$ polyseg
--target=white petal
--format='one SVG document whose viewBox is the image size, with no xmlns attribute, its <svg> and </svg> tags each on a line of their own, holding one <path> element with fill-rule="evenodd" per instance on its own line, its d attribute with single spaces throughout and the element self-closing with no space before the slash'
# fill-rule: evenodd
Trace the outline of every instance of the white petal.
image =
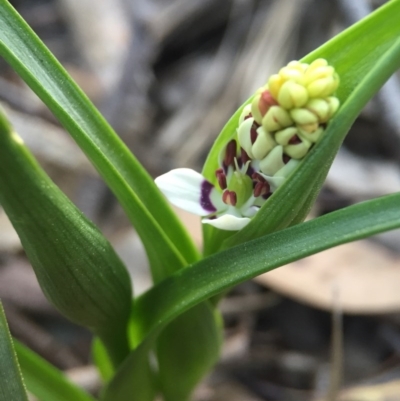
<svg viewBox="0 0 400 401">
<path fill-rule="evenodd" d="M 271 176 L 273 177 L 264 174 L 260 172 L 259 174 L 265 179 L 267 180 L 270 185 L 271 189 L 271 192 L 273 192 L 281 185 L 282 185 L 286 178 L 282 176 Z"/>
<path fill-rule="evenodd" d="M 229 214 L 225 214 L 215 219 L 202 219 L 202 223 L 211 225 L 215 227 L 223 230 L 232 231 L 236 231 L 240 230 L 244 227 L 250 222 L 250 218 L 246 217 L 237 217 Z"/>
<path fill-rule="evenodd" d="M 173 169 L 167 173 L 160 176 L 155 179 L 155 183 L 172 204 L 189 212 L 201 216 L 205 216 L 217 210 L 214 205 L 210 204 L 211 208 L 213 205 L 215 210 L 209 210 L 201 205 L 202 187 L 207 180 L 200 174 L 193 170 L 186 168 Z M 211 191 L 212 192 L 216 191 L 213 187 Z"/>
<path fill-rule="evenodd" d="M 239 119 L 239 127 L 245 119 L 245 117 L 251 114 L 251 104 L 248 104 L 244 107 Z"/>
<path fill-rule="evenodd" d="M 242 122 L 237 130 L 237 134 L 240 145 L 246 152 L 250 158 L 254 158 L 252 151 L 251 133 L 251 129 L 254 122 L 254 118 L 248 118 Z"/>
<path fill-rule="evenodd" d="M 274 175 L 278 171 L 285 166 L 282 158 L 283 154 L 283 146 L 279 145 L 273 148 L 267 155 L 264 159 L 261 160 L 259 166 L 262 173 L 266 175 Z"/>
<path fill-rule="evenodd" d="M 243 211 L 243 215 L 247 217 L 252 217 L 259 211 L 260 207 L 256 206 L 252 206 L 247 209 Z"/>
<path fill-rule="evenodd" d="M 273 192 L 285 182 L 286 178 L 281 176 L 272 176 L 274 177 L 270 177 L 269 180 L 268 180 L 271 187 L 271 192 Z"/>
<path fill-rule="evenodd" d="M 276 172 L 274 176 L 277 177 L 288 177 L 293 170 L 299 165 L 300 161 L 300 160 L 291 159 L 288 163 L 283 166 L 280 170 Z"/>
</svg>

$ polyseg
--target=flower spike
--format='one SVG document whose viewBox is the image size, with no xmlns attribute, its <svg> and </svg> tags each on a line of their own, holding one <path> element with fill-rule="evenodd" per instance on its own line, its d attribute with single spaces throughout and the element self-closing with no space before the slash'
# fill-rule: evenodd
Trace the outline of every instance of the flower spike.
<svg viewBox="0 0 400 401">
<path fill-rule="evenodd" d="M 251 103 L 245 106 L 241 114 L 235 134 L 226 144 L 219 158 L 219 166 L 215 173 L 215 185 L 193 170 L 183 168 L 173 170 L 159 177 L 155 181 L 160 189 L 174 205 L 203 217 L 202 222 L 223 230 L 237 231 L 246 226 L 259 209 L 278 187 L 283 184 L 288 177 L 323 134 L 326 125 L 339 108 L 339 99 L 333 95 L 339 84 L 339 78 L 333 67 L 324 59 L 318 59 L 309 64 L 293 61 L 269 78 L 268 84 L 258 90 Z"/>
</svg>

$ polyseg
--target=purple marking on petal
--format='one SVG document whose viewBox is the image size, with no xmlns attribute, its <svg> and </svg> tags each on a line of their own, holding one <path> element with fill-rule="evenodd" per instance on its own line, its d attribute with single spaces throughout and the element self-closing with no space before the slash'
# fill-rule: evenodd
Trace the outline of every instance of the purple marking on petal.
<svg viewBox="0 0 400 401">
<path fill-rule="evenodd" d="M 246 173 L 251 179 L 252 177 L 252 176 L 255 171 L 255 169 L 249 165 L 247 169 Z"/>
<path fill-rule="evenodd" d="M 200 206 L 201 204 L 202 208 L 208 212 L 212 213 L 217 211 L 217 210 L 213 204 L 212 204 L 210 196 L 211 192 L 214 187 L 215 186 L 208 181 L 204 180 L 201 185 Z"/>
</svg>

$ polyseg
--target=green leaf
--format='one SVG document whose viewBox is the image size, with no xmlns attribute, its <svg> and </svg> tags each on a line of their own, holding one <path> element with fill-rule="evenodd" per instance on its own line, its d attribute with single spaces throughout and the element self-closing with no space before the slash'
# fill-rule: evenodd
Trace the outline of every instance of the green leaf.
<svg viewBox="0 0 400 401">
<path fill-rule="evenodd" d="M 218 359 L 221 336 L 222 323 L 218 320 L 218 315 L 212 309 L 206 301 L 196 307 L 190 310 L 166 328 L 165 337 L 162 331 L 165 325 L 159 325 L 145 340 L 138 338 L 135 332 L 135 321 L 131 320 L 131 338 L 139 340 L 140 344 L 132 344 L 137 347 L 132 351 L 127 359 L 121 366 L 106 388 L 101 398 L 102 401 L 153 401 L 156 394 L 157 385 L 154 373 L 149 364 L 149 356 L 158 336 L 160 340 L 158 346 L 159 368 L 161 372 L 159 379 L 161 388 L 166 400 L 175 400 L 184 401 L 198 381 Z M 181 333 L 178 338 L 174 338 L 179 327 Z M 170 354 L 177 351 L 176 355 Z M 180 347 L 176 347 L 180 341 Z M 206 352 L 205 356 L 200 354 Z M 193 341 L 198 341 L 194 345 Z"/>
<path fill-rule="evenodd" d="M 105 347 L 99 338 L 94 338 L 92 345 L 92 357 L 93 361 L 97 368 L 103 381 L 106 382 L 110 380 L 114 373 L 114 367 Z"/>
<path fill-rule="evenodd" d="M 355 205 L 259 238 L 234 247 L 206 258 L 176 273 L 151 289 L 136 300 L 134 310 L 135 332 L 138 340 L 145 339 L 180 314 L 197 304 L 235 285 L 280 266 L 336 246 L 400 227 L 400 193 L 391 195 Z M 125 366 L 129 364 L 131 356 L 125 361 Z"/>
<path fill-rule="evenodd" d="M 308 62 L 321 57 L 326 59 L 339 73 L 341 81 L 338 91 L 338 96 L 342 104 L 337 114 L 328 126 L 322 139 L 302 162 L 299 167 L 269 199 L 249 224 L 239 232 L 224 241 L 223 247 L 226 248 L 286 227 L 304 219 L 320 189 L 335 155 L 354 120 L 367 102 L 400 65 L 400 26 L 398 18 L 400 14 L 400 0 L 390 1 L 366 18 L 351 27 L 305 57 L 302 61 Z M 237 111 L 224 128 L 215 143 L 204 166 L 203 174 L 211 181 L 215 182 L 214 172 L 217 167 L 218 153 L 237 128 L 239 117 L 244 106 L 250 102 L 252 97 Z M 207 255 L 211 253 L 209 249 L 216 249 L 218 230 L 211 228 L 205 234 L 205 247 Z"/>
<path fill-rule="evenodd" d="M 166 325 L 185 311 L 235 285 L 280 266 L 338 245 L 364 238 L 385 231 L 400 228 L 400 194 L 398 193 L 349 207 L 265 236 L 218 253 L 204 259 L 174 274 L 155 286 L 136 300 L 131 321 L 132 337 L 136 339 L 136 348 L 128 357 L 116 373 L 108 388 L 106 401 L 125 401 L 124 395 L 134 394 L 136 384 L 131 381 L 140 371 L 140 358 L 150 350 L 155 339 Z M 112 398 L 113 392 L 119 392 L 120 398 Z M 140 397 L 132 401 L 141 401 Z"/>
<path fill-rule="evenodd" d="M 21 373 L 18 363 L 13 345 L 13 342 L 8 327 L 3 307 L 0 301 L 0 401 L 28 401 L 28 397 L 26 391 Z"/>
<path fill-rule="evenodd" d="M 94 401 L 94 398 L 72 383 L 66 378 L 64 374 L 28 348 L 24 346 L 20 343 L 14 340 L 14 345 L 28 391 L 41 401 Z M 14 398 L 8 398 L 7 401 L 14 400 Z"/>
<path fill-rule="evenodd" d="M 142 239 L 151 263 L 154 278 L 157 282 L 173 271 L 199 258 L 198 253 L 193 242 L 149 175 L 118 137 L 105 120 L 40 40 L 7 1 L 0 1 L 0 53 L 5 59 L 45 103 L 71 135 L 87 156 L 116 196 Z"/>
<path fill-rule="evenodd" d="M 170 323 L 162 332 L 157 341 L 157 350 L 160 386 L 165 401 L 188 401 L 192 391 L 198 383 L 209 371 L 218 360 L 222 338 L 222 326 L 220 316 L 215 315 L 219 313 L 213 309 L 208 302 L 203 302 L 181 315 Z"/>
<path fill-rule="evenodd" d="M 0 202 L 18 234 L 26 253 L 32 264 L 39 282 L 47 298 L 66 316 L 73 321 L 87 327 L 97 333 L 106 345 L 115 363 L 123 359 L 128 351 L 126 327 L 131 307 L 131 287 L 128 272 L 110 244 L 101 233 L 72 203 L 47 176 L 24 145 L 22 140 L 10 127 L 0 112 Z"/>
</svg>

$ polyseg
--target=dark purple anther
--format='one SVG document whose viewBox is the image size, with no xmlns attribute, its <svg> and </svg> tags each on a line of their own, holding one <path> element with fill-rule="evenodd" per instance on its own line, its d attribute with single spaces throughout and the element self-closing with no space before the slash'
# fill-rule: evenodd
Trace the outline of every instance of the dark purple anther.
<svg viewBox="0 0 400 401">
<path fill-rule="evenodd" d="M 252 177 L 252 176 L 254 172 L 253 166 L 252 168 L 250 164 L 247 168 L 246 174 L 250 177 Z"/>
<path fill-rule="evenodd" d="M 236 192 L 227 190 L 225 190 L 222 195 L 222 199 L 225 204 L 233 206 L 236 206 L 237 201 L 237 197 Z"/>
<path fill-rule="evenodd" d="M 285 154 L 284 153 L 282 159 L 284 164 L 287 164 L 291 159 L 291 157 Z"/>
<path fill-rule="evenodd" d="M 216 170 L 215 174 L 219 185 L 222 190 L 226 189 L 227 187 L 226 176 L 222 168 L 221 168 L 217 170 Z"/>
<path fill-rule="evenodd" d="M 262 183 L 266 182 L 266 179 L 260 174 L 256 172 L 254 172 L 251 177 L 254 181 Z"/>
<path fill-rule="evenodd" d="M 266 195 L 270 190 L 270 186 L 268 182 L 266 181 L 262 182 L 257 182 L 254 188 L 254 189 L 253 193 L 255 197 Z"/>
<path fill-rule="evenodd" d="M 227 166 L 232 165 L 236 156 L 236 152 L 237 146 L 236 141 L 233 139 L 227 144 L 225 153 L 224 164 Z"/>
<path fill-rule="evenodd" d="M 210 196 L 211 192 L 214 187 L 211 183 L 205 180 L 204 182 L 203 180 L 201 187 L 200 204 L 203 209 L 210 213 L 216 212 L 217 210 L 213 204 L 212 204 Z"/>
<path fill-rule="evenodd" d="M 243 164 L 246 164 L 250 159 L 250 158 L 247 153 L 242 147 L 241 149 L 241 159 Z"/>
<path fill-rule="evenodd" d="M 251 143 L 254 144 L 258 136 L 258 134 L 256 130 L 257 128 L 254 127 L 254 123 L 250 131 L 250 135 Z"/>
<path fill-rule="evenodd" d="M 301 139 L 296 135 L 295 135 L 289 140 L 288 144 L 292 144 L 291 145 L 302 143 Z"/>
</svg>

